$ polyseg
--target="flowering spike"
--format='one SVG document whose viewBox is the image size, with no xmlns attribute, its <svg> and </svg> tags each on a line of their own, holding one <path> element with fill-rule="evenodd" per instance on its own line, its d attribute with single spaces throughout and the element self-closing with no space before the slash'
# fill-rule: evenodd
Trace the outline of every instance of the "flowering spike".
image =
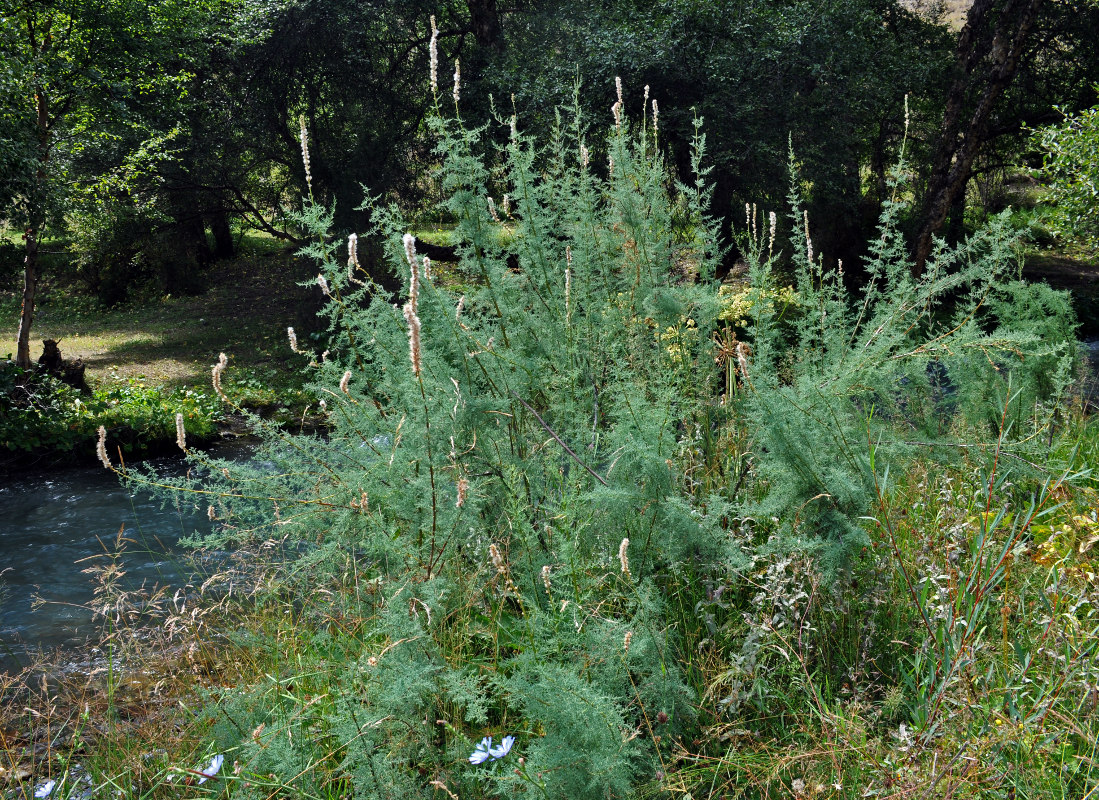
<svg viewBox="0 0 1099 800">
<path fill-rule="evenodd" d="M 300 117 L 300 138 L 305 176 L 310 192 L 312 191 L 311 178 L 311 165 L 308 144 L 308 138 L 305 115 L 303 113 Z"/>
<path fill-rule="evenodd" d="M 355 279 L 355 272 L 360 269 L 357 253 L 357 234 L 353 233 L 348 236 L 348 277 L 349 281 L 362 285 L 362 281 Z"/>
<path fill-rule="evenodd" d="M 100 425 L 98 429 L 98 436 L 96 449 L 97 455 L 99 459 L 105 468 L 113 470 L 113 466 L 108 457 L 105 446 L 106 440 L 106 433 L 105 426 Z"/>
<path fill-rule="evenodd" d="M 807 253 L 807 260 L 811 265 L 813 262 L 813 252 L 812 243 L 809 232 L 809 226 L 808 211 L 804 209 L 803 214 Z"/>
<path fill-rule="evenodd" d="M 436 24 L 435 16 L 431 15 L 430 19 L 431 29 L 431 37 L 429 45 L 430 77 L 430 85 L 434 96 L 438 95 L 438 50 L 437 46 L 438 30 Z"/>
<path fill-rule="evenodd" d="M 418 379 L 421 374 L 422 365 L 421 360 L 421 324 L 412 299 L 404 306 L 403 313 L 409 329 L 410 358 L 414 374 Z"/>
</svg>

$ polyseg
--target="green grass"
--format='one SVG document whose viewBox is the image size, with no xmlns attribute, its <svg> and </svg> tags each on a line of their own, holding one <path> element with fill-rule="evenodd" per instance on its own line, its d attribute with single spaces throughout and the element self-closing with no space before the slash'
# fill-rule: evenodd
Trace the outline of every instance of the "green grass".
<svg viewBox="0 0 1099 800">
<path fill-rule="evenodd" d="M 249 237 L 241 257 L 215 265 L 208 276 L 209 289 L 196 297 L 146 296 L 115 308 L 105 309 L 44 266 L 32 335 L 32 358 L 37 359 L 43 338 L 58 339 L 65 358 L 81 358 L 88 366 L 88 376 L 102 383 L 123 382 L 132 379 L 172 388 L 209 384 L 210 369 L 224 351 L 242 381 L 259 378 L 270 392 L 292 392 L 301 388 L 300 359 L 292 358 L 287 343 L 286 327 L 308 323 L 311 292 L 296 285 L 310 276 L 310 270 L 269 239 Z M 0 356 L 14 352 L 21 298 L 17 291 L 0 292 Z"/>
</svg>

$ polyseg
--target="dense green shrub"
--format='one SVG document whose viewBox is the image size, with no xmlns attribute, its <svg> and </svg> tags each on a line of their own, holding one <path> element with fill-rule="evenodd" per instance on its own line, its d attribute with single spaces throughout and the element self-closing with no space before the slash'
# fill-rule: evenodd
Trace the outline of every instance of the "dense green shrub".
<svg viewBox="0 0 1099 800">
<path fill-rule="evenodd" d="M 888 201 L 865 267 L 869 278 L 858 292 L 848 291 L 840 264 L 830 270 L 813 250 L 808 223 L 795 193 L 792 199 L 794 285 L 798 307 L 792 323 L 779 320 L 785 309 L 777 302 L 750 302 L 746 335 L 755 347 L 751 365 L 744 363 L 740 376 L 747 388 L 741 407 L 757 439 L 757 475 L 762 482 L 760 501 L 750 509 L 752 515 L 780 517 L 788 533 L 822 554 L 825 565 L 838 566 L 868 542 L 860 521 L 872 504 L 877 477 L 871 466 L 871 451 L 877 452 L 877 470 L 901 469 L 914 459 L 943 462 L 954 460 L 963 448 L 987 453 L 997 448 L 1019 456 L 1036 447 L 1071 376 L 1076 354 L 1074 317 L 1067 293 L 1011 280 L 1014 238 L 1005 213 L 956 248 L 940 244 L 921 279 L 912 278 L 907 245 L 896 225 L 902 204 Z M 764 236 L 746 239 L 752 291 L 772 294 L 782 286 L 773 273 L 775 255 L 764 251 Z"/>
<path fill-rule="evenodd" d="M 745 238 L 756 301 L 733 315 L 712 276 L 719 253 L 700 165 L 703 139 L 695 138 L 694 184 L 670 181 L 648 120 L 633 126 L 616 105 L 606 164 L 590 164 L 585 127 L 558 123 L 544 149 L 509 120 L 508 146 L 496 155 L 477 152 L 485 129 L 467 129 L 458 116 L 431 118 L 458 258 L 446 278 L 418 254 L 398 208 L 371 207 L 390 265 L 406 278 L 403 310 L 359 268 L 352 239 L 347 256 L 328 234 L 331 212 L 307 201 L 301 222 L 313 232 L 332 344 L 322 355 L 289 343 L 314 373 L 313 392 L 325 401 L 332 427 L 327 438 L 293 436 L 256 420 L 266 439 L 250 464 L 220 462 L 195 453 L 197 469 L 177 486 L 205 497 L 220 527 L 201 544 L 251 546 L 290 554 L 271 596 L 324 597 L 323 604 L 290 602 L 306 627 L 307 652 L 284 656 L 279 642 L 259 642 L 282 667 L 253 686 L 214 693 L 217 748 L 233 751 L 247 779 L 240 796 L 265 796 L 278 787 L 302 796 L 427 797 L 440 788 L 464 796 L 609 797 L 657 781 L 700 725 L 749 700 L 764 718 L 779 719 L 793 704 L 770 713 L 773 684 L 797 674 L 780 636 L 804 634 L 805 576 L 842 573 L 868 540 L 860 521 L 876 500 L 881 473 L 904 466 L 913 454 L 947 460 L 963 432 L 985 436 L 998 453 L 1029 446 L 1061 384 L 1069 348 L 1041 338 L 1072 331 L 1061 297 L 999 283 L 1011 250 L 1001 222 L 956 249 L 939 248 L 923 279 L 913 279 L 895 222 L 900 205 L 888 203 L 863 291 L 851 298 L 839 272 L 826 270 L 803 233 L 793 236 L 794 290 L 780 291 L 767 231 Z M 715 708 L 696 663 L 701 656 L 735 662 L 721 680 L 736 687 Z M 737 374 L 720 373 L 714 336 L 732 333 L 753 344 L 733 350 Z M 478 739 L 515 735 L 511 753 L 469 763 Z M 751 478 L 736 448 L 738 429 L 752 442 Z M 841 676 L 851 663 L 809 665 Z M 805 222 L 794 197 L 795 231 Z M 783 320 L 783 296 L 797 309 Z M 1042 314 L 1014 326 L 1014 314 Z M 135 482 L 164 479 L 134 471 Z"/>
<path fill-rule="evenodd" d="M 1044 153 L 1044 173 L 1051 186 L 1050 200 L 1055 208 L 1052 217 L 1056 232 L 1063 236 L 1080 239 L 1093 246 L 1099 241 L 1099 106 L 1095 106 L 1076 115 L 1067 115 L 1061 124 L 1041 129 L 1035 133 L 1035 139 Z"/>
</svg>

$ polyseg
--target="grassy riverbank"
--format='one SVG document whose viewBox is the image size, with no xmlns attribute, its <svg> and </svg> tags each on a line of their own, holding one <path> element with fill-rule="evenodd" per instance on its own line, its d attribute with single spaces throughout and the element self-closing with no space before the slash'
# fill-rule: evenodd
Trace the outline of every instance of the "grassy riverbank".
<svg viewBox="0 0 1099 800">
<path fill-rule="evenodd" d="M 231 367 L 223 384 L 238 406 L 284 424 L 301 423 L 313 401 L 304 391 L 300 359 L 288 351 L 286 327 L 294 325 L 304 333 L 315 328 L 316 292 L 296 285 L 310 277 L 309 269 L 282 244 L 254 235 L 244 240 L 241 255 L 213 266 L 205 276 L 206 291 L 191 297 L 158 296 L 148 287 L 136 287 L 130 301 L 106 310 L 85 294 L 60 263 L 49 264 L 40 292 L 31 352 L 37 359 L 43 338 L 58 340 L 64 358 L 83 362 L 93 394 L 82 396 L 50 384 L 21 386 L 27 381 L 13 371 L 4 377 L 2 391 L 10 393 L 10 417 L 0 427 L 0 464 L 15 469 L 22 459 L 42 464 L 92 458 L 96 428 L 103 424 L 108 430 L 111 450 L 118 444 L 130 457 L 175 445 L 175 415 L 183 412 L 193 442 L 209 441 L 226 419 L 210 384 L 210 370 L 222 351 L 229 355 Z M 19 294 L 14 291 L 0 292 L 0 319 L 18 320 Z M 0 354 L 15 351 L 14 338 L 0 340 Z M 4 325 L 3 336 L 14 337 L 15 325 Z"/>
</svg>

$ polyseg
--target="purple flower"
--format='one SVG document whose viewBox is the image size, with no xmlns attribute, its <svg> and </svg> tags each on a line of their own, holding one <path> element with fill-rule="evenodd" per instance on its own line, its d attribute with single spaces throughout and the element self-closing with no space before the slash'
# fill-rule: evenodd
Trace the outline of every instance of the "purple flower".
<svg viewBox="0 0 1099 800">
<path fill-rule="evenodd" d="M 490 749 L 492 745 L 492 737 L 484 737 L 477 746 L 474 752 L 468 757 L 471 764 L 478 765 L 487 760 L 490 756 Z"/>
<path fill-rule="evenodd" d="M 497 760 L 506 756 L 511 750 L 515 740 L 515 736 L 509 735 L 504 737 L 500 744 L 494 747 L 492 744 L 492 737 L 487 737 L 483 738 L 474 751 L 469 757 L 469 761 L 474 765 L 478 765 L 483 763 L 489 759 Z"/>
<path fill-rule="evenodd" d="M 225 756 L 222 754 L 216 754 L 211 760 L 210 764 L 200 772 L 197 782 L 200 784 L 205 783 L 207 779 L 215 777 L 220 770 L 223 764 Z"/>
<path fill-rule="evenodd" d="M 494 759 L 501 759 L 509 753 L 515 740 L 515 736 L 509 735 L 504 737 L 500 745 L 497 747 L 489 749 L 489 755 Z"/>
</svg>

